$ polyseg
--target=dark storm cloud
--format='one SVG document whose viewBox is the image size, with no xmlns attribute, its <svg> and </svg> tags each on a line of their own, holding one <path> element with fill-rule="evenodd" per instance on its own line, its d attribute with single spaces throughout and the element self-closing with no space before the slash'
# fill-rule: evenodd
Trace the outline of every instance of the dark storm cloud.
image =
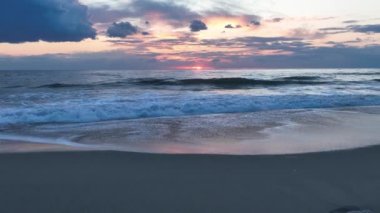
<svg viewBox="0 0 380 213">
<path fill-rule="evenodd" d="M 248 14 L 237 14 L 232 12 L 232 11 L 221 8 L 210 8 L 212 9 L 201 13 L 192 10 L 186 5 L 176 3 L 176 1 L 165 1 L 143 0 L 132 0 L 127 3 L 119 5 L 115 8 L 111 8 L 110 6 L 101 6 L 90 8 L 91 20 L 97 23 L 105 23 L 116 22 L 124 18 L 142 18 L 146 20 L 145 25 L 149 25 L 150 23 L 154 23 L 155 19 L 160 19 L 175 27 L 184 27 L 189 22 L 193 20 L 201 20 L 207 17 L 242 17 L 248 25 L 259 26 L 262 18 L 256 15 Z M 239 26 L 235 26 L 235 28 L 239 28 Z M 232 3 L 230 7 L 233 7 Z"/>
<path fill-rule="evenodd" d="M 16 43 L 37 41 L 42 40 L 51 42 L 70 41 L 80 41 L 87 38 L 95 38 L 96 33 L 88 19 L 87 14 L 87 8 L 79 3 L 77 0 L 0 0 L 0 42 Z"/>
<path fill-rule="evenodd" d="M 208 29 L 205 23 L 199 20 L 193 20 L 190 25 L 189 27 L 190 27 L 191 32 L 198 32 L 203 30 L 207 30 Z"/>
<path fill-rule="evenodd" d="M 114 23 L 109 27 L 107 31 L 107 35 L 110 37 L 115 37 L 124 38 L 130 35 L 136 34 L 138 32 L 137 28 L 130 23 L 128 22 L 122 22 L 118 23 Z"/>
<path fill-rule="evenodd" d="M 201 17 L 198 13 L 192 11 L 185 6 L 179 5 L 172 2 L 162 2 L 147 0 L 134 0 L 130 2 L 130 3 L 118 6 L 117 10 L 109 7 L 110 6 L 104 6 L 96 8 L 90 8 L 91 19 L 95 22 L 101 23 L 114 22 L 124 17 L 135 18 L 148 17 L 152 15 L 159 14 L 161 18 L 165 19 L 171 24 L 175 25 L 179 25 L 183 22 L 187 22 L 191 20 L 198 19 Z M 144 23 L 148 26 L 151 21 L 150 19 Z"/>
<path fill-rule="evenodd" d="M 198 13 L 193 12 L 188 8 L 184 6 L 175 4 L 172 2 L 162 2 L 147 0 L 134 0 L 132 4 L 130 5 L 133 9 L 136 16 L 138 16 L 142 14 L 148 14 L 151 12 L 157 12 L 161 14 L 164 18 L 168 20 L 181 21 L 186 21 L 198 18 L 200 17 Z"/>
<path fill-rule="evenodd" d="M 380 33 L 380 24 L 375 24 L 371 25 L 354 25 L 348 26 L 348 28 L 355 32 L 366 33 Z"/>
</svg>

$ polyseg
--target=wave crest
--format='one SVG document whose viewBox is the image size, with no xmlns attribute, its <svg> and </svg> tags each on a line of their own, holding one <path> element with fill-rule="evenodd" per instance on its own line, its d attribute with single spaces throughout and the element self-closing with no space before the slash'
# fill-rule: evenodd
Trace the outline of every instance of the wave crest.
<svg viewBox="0 0 380 213">
<path fill-rule="evenodd" d="M 187 79 L 149 78 L 133 79 L 122 81 L 108 82 L 104 83 L 82 84 L 71 84 L 57 83 L 42 85 L 36 88 L 61 88 L 84 87 L 112 87 L 132 85 L 149 86 L 206 86 L 226 88 L 258 87 L 259 86 L 275 86 L 298 85 L 311 85 L 326 84 L 330 82 L 319 77 L 313 76 L 295 76 L 293 77 L 287 77 L 272 79 L 262 79 L 240 78 L 195 78 Z"/>
<path fill-rule="evenodd" d="M 94 101 L 90 99 L 82 100 L 68 100 L 64 102 L 58 102 L 46 104 L 39 104 L 35 106 L 24 106 L 4 108 L 0 112 L 0 124 L 30 123 L 65 122 L 89 122 L 110 120 L 131 119 L 155 117 L 178 116 L 229 113 L 236 113 L 284 109 L 321 108 L 334 107 L 363 106 L 380 105 L 380 96 L 376 95 L 332 95 L 328 96 L 320 95 L 293 95 L 271 96 L 231 95 L 221 95 L 189 96 L 173 98 L 174 97 L 158 97 L 153 95 L 149 95 L 150 99 L 130 97 L 123 99 L 106 99 Z"/>
</svg>

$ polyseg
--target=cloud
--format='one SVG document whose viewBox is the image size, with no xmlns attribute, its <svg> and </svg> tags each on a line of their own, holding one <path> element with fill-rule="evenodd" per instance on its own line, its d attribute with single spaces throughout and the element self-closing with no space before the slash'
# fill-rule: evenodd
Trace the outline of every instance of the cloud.
<svg viewBox="0 0 380 213">
<path fill-rule="evenodd" d="M 0 57 L 0 62 L 3 58 L 5 63 L 2 63 L 0 69 L 11 69 L 46 70 L 44 69 L 53 70 L 67 70 L 90 69 L 136 69 L 140 70 L 151 69 L 155 69 L 155 67 L 162 68 L 159 62 L 155 58 L 156 54 L 131 54 L 121 51 L 105 51 L 107 52 L 89 53 L 59 54 L 52 54 L 35 56 L 15 57 L 6 56 L 4 57 Z"/>
<path fill-rule="evenodd" d="M 324 35 L 331 34 L 338 34 L 350 32 L 365 33 L 369 34 L 370 33 L 380 33 L 380 24 L 374 24 L 370 25 L 351 25 L 344 27 L 336 27 L 320 28 L 319 30 L 321 31 L 320 34 L 326 34 Z M 344 23 L 353 23 L 358 22 L 355 20 L 349 20 L 347 21 L 342 22 Z"/>
<path fill-rule="evenodd" d="M 230 24 L 229 24 L 224 27 L 227 29 L 233 29 L 234 27 Z"/>
<path fill-rule="evenodd" d="M 223 28 L 230 29 L 235 29 L 242 28 L 242 26 L 240 25 L 236 25 L 234 26 L 230 24 L 228 24 Z"/>
<path fill-rule="evenodd" d="M 281 48 L 292 50 L 294 53 L 283 55 L 285 54 L 262 55 L 253 53 L 249 55 L 245 55 L 237 53 L 231 54 L 225 54 L 225 52 L 209 51 L 211 52 L 190 52 L 186 55 L 188 59 L 180 61 L 171 59 L 160 60 L 156 59 L 161 55 L 152 53 L 142 54 L 127 53 L 122 51 L 117 51 L 93 53 L 85 53 L 32 56 L 18 57 L 4 56 L 0 56 L 1 65 L 0 69 L 7 70 L 25 69 L 29 70 L 38 69 L 60 70 L 69 69 L 131 69 L 140 70 L 163 69 L 171 69 L 182 66 L 192 66 L 195 59 L 207 59 L 211 62 L 215 68 L 229 68 L 233 69 L 238 68 L 380 68 L 380 45 L 361 47 L 351 47 L 338 45 L 330 47 L 315 47 L 304 45 L 296 45 L 290 40 L 288 45 Z M 272 41 L 280 41 L 272 47 L 280 47 L 282 42 L 285 38 L 278 37 L 266 38 L 253 37 L 242 40 L 251 41 L 268 41 L 264 43 L 256 43 L 253 47 L 265 48 Z M 176 56 L 183 55 L 183 53 L 175 53 Z"/>
<path fill-rule="evenodd" d="M 363 39 L 359 38 L 357 38 L 353 40 L 348 40 L 340 42 L 333 41 L 329 41 L 325 43 L 328 44 L 337 46 L 341 46 L 343 47 L 347 45 L 348 44 L 360 43 L 363 42 Z"/>
<path fill-rule="evenodd" d="M 95 39 L 96 33 L 88 19 L 87 12 L 87 8 L 76 0 L 0 0 L 0 42 L 15 43 L 39 41 L 40 40 L 51 42 L 76 41 L 80 41 L 87 38 Z"/>
<path fill-rule="evenodd" d="M 380 33 L 380 24 L 376 24 L 372 25 L 354 25 L 348 26 L 348 28 L 355 32 L 366 33 Z"/>
<path fill-rule="evenodd" d="M 380 46 L 355 47 L 341 46 L 307 48 L 301 47 L 292 54 L 286 55 L 274 55 L 264 56 L 260 55 L 256 56 L 247 56 L 243 57 L 239 56 L 234 57 L 230 56 L 228 57 L 233 61 L 232 68 L 247 68 L 251 67 L 272 68 L 380 68 L 380 62 L 378 59 L 380 56 Z"/>
<path fill-rule="evenodd" d="M 380 56 L 380 45 L 375 46 L 359 47 L 336 46 L 330 47 L 304 47 L 306 46 L 293 47 L 294 53 L 285 55 L 281 54 L 267 55 L 252 54 L 250 55 L 242 55 L 238 54 L 232 55 L 227 55 L 223 52 L 197 52 L 189 53 L 189 57 L 193 58 L 208 59 L 212 62 L 215 68 L 229 68 L 233 69 L 238 68 L 380 68 L 380 62 L 378 59 Z M 0 69 L 6 70 L 17 69 L 56 69 L 60 70 L 65 69 L 132 69 L 140 70 L 161 69 L 171 69 L 181 66 L 192 66 L 193 60 L 189 59 L 185 61 L 173 60 L 168 59 L 164 60 L 156 60 L 158 54 L 137 54 L 127 53 L 120 51 L 114 51 L 112 52 L 87 53 L 64 55 L 53 55 L 31 56 L 20 57 L 0 56 L 1 65 Z"/>
<path fill-rule="evenodd" d="M 326 27 L 325 30 L 326 31 L 321 32 L 317 31 L 315 32 L 305 28 L 294 28 L 296 29 L 292 29 L 289 34 L 291 37 L 295 37 L 307 39 L 320 39 L 325 37 L 327 33 Z"/>
<path fill-rule="evenodd" d="M 127 22 L 121 22 L 119 23 L 114 23 L 109 27 L 107 31 L 107 35 L 110 37 L 115 37 L 124 38 L 130 35 L 136 34 L 138 32 L 137 27 L 133 26 L 131 23 Z"/>
<path fill-rule="evenodd" d="M 347 20 L 342 22 L 342 23 L 346 24 L 350 24 L 360 22 L 357 20 Z"/>
<path fill-rule="evenodd" d="M 260 50 L 268 50 L 280 53 L 300 52 L 304 51 L 310 48 L 310 43 L 306 42 L 299 38 L 283 37 L 262 37 L 248 36 L 246 37 L 242 37 L 231 39 L 203 39 L 200 44 L 211 47 L 220 48 L 227 48 L 231 50 L 235 48 L 239 49 L 244 48 L 246 55 L 248 51 L 251 54 L 256 54 L 260 55 Z M 227 52 L 224 54 L 229 55 Z"/>
<path fill-rule="evenodd" d="M 162 17 L 167 20 L 178 21 L 188 21 L 190 20 L 199 18 L 200 16 L 199 14 L 192 11 L 188 8 L 182 5 L 175 4 L 174 2 L 169 2 L 145 0 L 135 0 L 129 5 L 132 9 L 132 13 L 136 15 L 136 16 L 140 16 L 143 14 L 148 17 L 151 13 L 159 13 L 161 17 Z"/>
<path fill-rule="evenodd" d="M 337 31 L 348 30 L 346 28 L 342 27 L 329 27 L 325 28 L 321 28 L 318 30 L 325 31 Z"/>
<path fill-rule="evenodd" d="M 299 38 L 285 37 L 261 37 L 251 36 L 247 36 L 245 37 L 241 37 L 230 39 L 203 39 L 202 42 L 207 42 L 204 44 L 209 45 L 227 44 L 230 45 L 239 44 L 250 45 L 254 45 L 262 43 L 274 43 L 279 42 L 281 43 L 295 41 L 301 41 L 301 39 Z"/>
<path fill-rule="evenodd" d="M 125 18 L 134 19 L 139 19 L 145 26 L 150 25 L 154 26 L 155 23 L 166 24 L 170 25 L 176 28 L 180 28 L 185 27 L 187 23 L 193 20 L 203 20 L 212 17 L 235 18 L 244 19 L 244 25 L 260 26 L 262 18 L 256 15 L 243 13 L 233 10 L 238 6 L 230 4 L 227 8 L 211 7 L 208 10 L 202 11 L 191 9 L 191 5 L 179 1 L 167 0 L 130 0 L 128 1 L 118 1 L 114 6 L 104 5 L 90 8 L 91 20 L 97 23 L 108 23 L 117 22 L 127 19 Z M 239 28 L 242 26 L 234 26 L 234 28 Z"/>
<path fill-rule="evenodd" d="M 280 22 L 284 20 L 284 18 L 273 18 L 271 21 L 275 23 L 276 23 Z"/>
<path fill-rule="evenodd" d="M 253 16 L 255 15 L 251 16 L 250 24 L 254 25 L 255 26 L 260 26 L 261 24 L 261 22 L 262 18 L 258 16 Z"/>
<path fill-rule="evenodd" d="M 208 29 L 205 23 L 199 20 L 193 20 L 190 25 L 189 27 L 190 27 L 191 32 L 198 32 L 203 30 L 207 30 Z"/>
<path fill-rule="evenodd" d="M 91 19 L 95 22 L 100 23 L 116 22 L 123 18 L 144 18 L 149 20 L 145 23 L 148 24 L 154 19 L 161 19 L 166 21 L 170 24 L 176 26 L 183 26 L 183 24 L 193 20 L 201 18 L 201 17 L 198 13 L 191 11 L 188 7 L 174 3 L 175 2 L 144 0 L 133 0 L 128 3 L 119 5 L 115 9 L 108 6 L 104 6 L 92 8 L 90 8 Z"/>
</svg>

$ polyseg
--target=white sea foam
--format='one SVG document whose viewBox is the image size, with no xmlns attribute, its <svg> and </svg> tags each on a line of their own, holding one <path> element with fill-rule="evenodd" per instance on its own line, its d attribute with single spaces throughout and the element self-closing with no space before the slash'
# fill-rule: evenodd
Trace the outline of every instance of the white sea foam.
<svg viewBox="0 0 380 213">
<path fill-rule="evenodd" d="M 110 70 L 102 71 L 6 71 L 0 72 L 0 127 L 9 124 L 61 123 L 82 122 L 90 122 L 157 117 L 168 117 L 230 113 L 239 113 L 281 109 L 321 108 L 353 106 L 365 106 L 380 105 L 380 73 L 378 69 L 327 70 L 323 69 L 315 70 L 289 69 L 291 70 L 236 70 L 228 71 L 218 70 L 201 72 L 171 71 L 114 71 Z"/>
<path fill-rule="evenodd" d="M 45 137 L 29 136 L 25 135 L 9 134 L 2 134 L 4 133 L 0 134 L 0 140 L 22 142 L 34 143 L 47 144 L 62 145 L 76 147 L 90 147 L 92 146 L 76 143 L 77 142 L 73 142 L 64 138 Z"/>
<path fill-rule="evenodd" d="M 378 126 L 380 122 L 380 107 L 361 107 L 354 109 L 312 109 L 267 111 L 251 113 L 226 114 L 163 118 L 152 118 L 132 120 L 85 123 L 55 124 L 34 125 L 25 129 L 12 130 L 11 134 L 0 134 L 0 140 L 21 141 L 35 143 L 57 144 L 85 149 L 110 150 L 157 153 L 218 154 L 250 155 L 281 154 L 316 152 L 349 149 L 375 145 L 380 145 Z"/>
<path fill-rule="evenodd" d="M 169 96 L 153 94 L 128 97 L 104 97 L 97 99 L 85 98 L 64 100 L 53 102 L 3 107 L 0 111 L 0 124 L 34 123 L 65 122 L 90 122 L 110 120 L 131 119 L 153 117 L 180 116 L 225 113 L 232 113 L 251 112 L 267 110 L 288 109 L 315 108 L 380 105 L 380 96 L 374 95 L 281 95 L 265 96 L 249 95 L 221 94 L 185 94 L 182 96 Z"/>
</svg>

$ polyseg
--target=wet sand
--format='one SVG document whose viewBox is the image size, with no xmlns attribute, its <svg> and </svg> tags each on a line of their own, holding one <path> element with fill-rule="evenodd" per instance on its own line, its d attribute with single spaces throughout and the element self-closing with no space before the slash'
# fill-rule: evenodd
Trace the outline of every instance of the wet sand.
<svg viewBox="0 0 380 213">
<path fill-rule="evenodd" d="M 0 140 L 0 154 L 3 153 L 19 153 L 40 152 L 45 152 L 66 151 L 87 151 L 90 149 L 86 148 L 83 148 L 64 145 L 55 144 L 39 143 L 35 143 L 19 141 L 14 141 Z"/>
<path fill-rule="evenodd" d="M 0 154 L 0 212 L 24 213 L 29 212 L 63 213 L 80 212 L 100 213 L 109 212 L 160 212 L 164 213 L 225 212 L 254 212 L 277 213 L 281 212 L 298 213 L 323 213 L 347 205 L 354 205 L 380 213 L 380 146 L 343 151 L 308 154 L 273 156 L 235 156 L 213 155 L 178 155 L 144 154 L 105 151 L 79 152 L 60 152 Z"/>
<path fill-rule="evenodd" d="M 97 122 L 93 123 L 45 124 L 27 125 L 23 127 L 17 127 L 0 129 L 0 153 L 13 152 L 30 152 L 80 150 L 87 150 L 120 151 L 165 154 L 221 154 L 244 155 L 267 155 L 305 153 L 342 150 L 369 146 L 380 145 L 379 135 L 380 113 L 380 107 L 369 107 L 318 109 L 280 110 L 246 113 L 157 118 Z"/>
</svg>

